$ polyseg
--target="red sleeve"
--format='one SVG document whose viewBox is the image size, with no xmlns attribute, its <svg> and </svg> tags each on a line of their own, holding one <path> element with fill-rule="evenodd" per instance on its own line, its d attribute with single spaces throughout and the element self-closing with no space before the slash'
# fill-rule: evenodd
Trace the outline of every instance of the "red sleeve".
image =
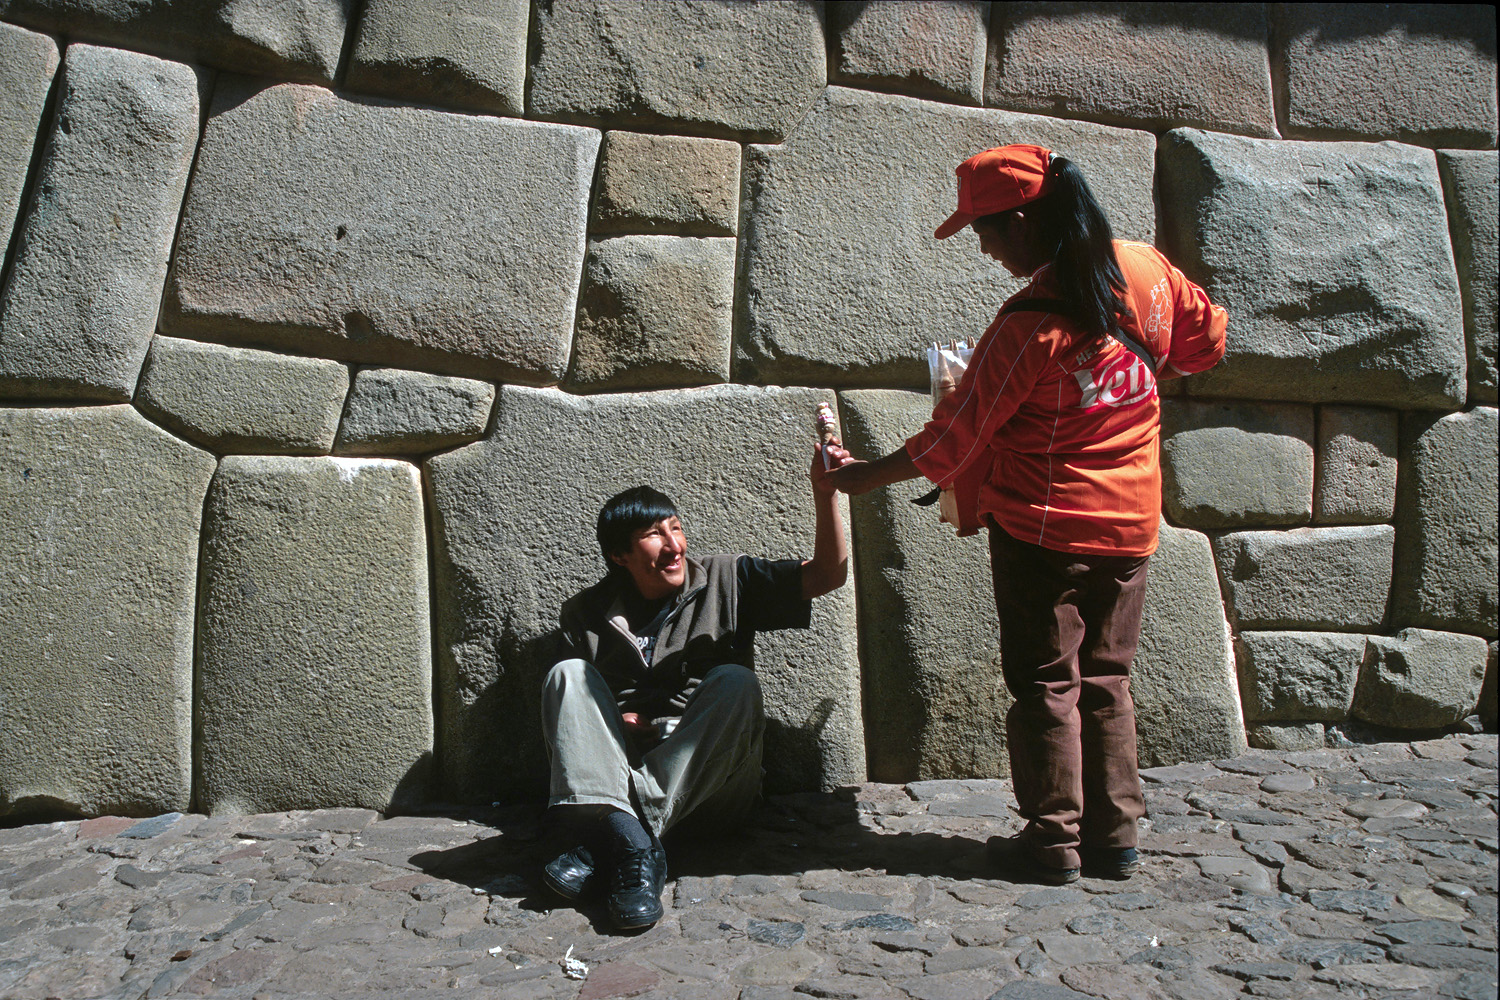
<svg viewBox="0 0 1500 1000">
<path fill-rule="evenodd" d="M 1055 337 L 1049 335 L 1056 318 L 1047 313 L 1018 312 L 997 317 L 978 344 L 970 363 L 954 392 L 939 403 L 923 430 L 906 442 L 906 452 L 923 475 L 936 484 L 947 488 L 969 466 L 984 455 L 999 431 L 1031 393 L 1052 354 Z"/>
<path fill-rule="evenodd" d="M 1168 262 L 1167 267 L 1172 300 L 1172 317 L 1170 345 L 1166 361 L 1175 375 L 1187 375 L 1207 370 L 1217 363 L 1224 354 L 1227 323 L 1227 313 L 1223 308 L 1210 302 L 1205 292 Z"/>
</svg>

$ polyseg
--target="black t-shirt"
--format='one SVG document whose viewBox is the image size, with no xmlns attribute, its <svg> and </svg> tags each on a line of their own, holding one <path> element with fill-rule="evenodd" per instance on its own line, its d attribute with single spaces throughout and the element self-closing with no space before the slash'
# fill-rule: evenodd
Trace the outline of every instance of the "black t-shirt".
<svg viewBox="0 0 1500 1000">
<path fill-rule="evenodd" d="M 756 632 L 810 627 L 812 601 L 802 598 L 802 561 L 797 559 L 772 560 L 740 555 L 737 565 L 739 596 L 737 611 L 737 645 L 748 645 Z"/>
<path fill-rule="evenodd" d="M 736 646 L 749 645 L 756 632 L 809 627 L 811 620 L 811 602 L 801 597 L 801 560 L 770 560 L 741 555 L 737 560 L 738 593 Z M 657 638 L 675 603 L 674 596 L 653 600 L 644 599 L 632 589 L 623 602 L 627 622 L 647 665 L 651 664 Z"/>
</svg>

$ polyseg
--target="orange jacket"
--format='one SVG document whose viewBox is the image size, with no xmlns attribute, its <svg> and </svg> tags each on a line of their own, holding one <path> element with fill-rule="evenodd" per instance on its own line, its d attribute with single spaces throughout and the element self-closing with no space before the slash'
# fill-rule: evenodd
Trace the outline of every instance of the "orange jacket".
<svg viewBox="0 0 1500 1000">
<path fill-rule="evenodd" d="M 1081 332 L 1073 322 L 1053 312 L 1002 311 L 982 337 L 956 391 L 939 403 L 923 430 L 906 443 L 907 452 L 922 473 L 939 486 L 956 488 L 964 521 L 997 524 L 1015 538 L 1054 550 L 1091 554 L 1142 556 L 1155 552 L 1161 503 L 1158 380 L 1207 370 L 1223 356 L 1227 314 L 1150 245 L 1116 241 L 1115 252 L 1127 284 L 1126 301 L 1132 313 L 1121 326 L 1159 361 L 1155 372 L 1113 337 L 1100 339 Z M 1050 266 L 1041 268 L 1007 306 L 1021 299 L 1058 297 Z"/>
</svg>

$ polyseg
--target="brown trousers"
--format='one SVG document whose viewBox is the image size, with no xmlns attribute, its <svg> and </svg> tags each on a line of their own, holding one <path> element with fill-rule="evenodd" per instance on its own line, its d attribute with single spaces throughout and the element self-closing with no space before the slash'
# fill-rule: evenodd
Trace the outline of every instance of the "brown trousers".
<svg viewBox="0 0 1500 1000">
<path fill-rule="evenodd" d="M 999 527 L 989 529 L 995 596 L 1000 621 L 1003 674 L 1015 702 L 1007 716 L 1007 738 L 1014 786 L 1021 815 L 1028 821 L 1025 835 L 1040 863 L 1065 869 L 1080 866 L 1079 848 L 1124 848 L 1137 846 L 1136 822 L 1146 811 L 1138 775 L 1134 712 L 1128 673 L 1138 645 L 1149 557 L 1092 556 L 1054 551 L 1016 540 Z"/>
</svg>

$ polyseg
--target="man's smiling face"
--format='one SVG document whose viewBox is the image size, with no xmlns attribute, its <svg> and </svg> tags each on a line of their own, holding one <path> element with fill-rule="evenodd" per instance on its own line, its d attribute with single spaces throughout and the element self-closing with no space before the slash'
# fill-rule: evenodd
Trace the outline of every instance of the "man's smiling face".
<svg viewBox="0 0 1500 1000">
<path fill-rule="evenodd" d="M 675 516 L 635 531 L 626 550 L 610 555 L 611 560 L 628 571 L 642 596 L 653 601 L 680 591 L 686 581 L 685 538 L 680 520 Z"/>
</svg>

